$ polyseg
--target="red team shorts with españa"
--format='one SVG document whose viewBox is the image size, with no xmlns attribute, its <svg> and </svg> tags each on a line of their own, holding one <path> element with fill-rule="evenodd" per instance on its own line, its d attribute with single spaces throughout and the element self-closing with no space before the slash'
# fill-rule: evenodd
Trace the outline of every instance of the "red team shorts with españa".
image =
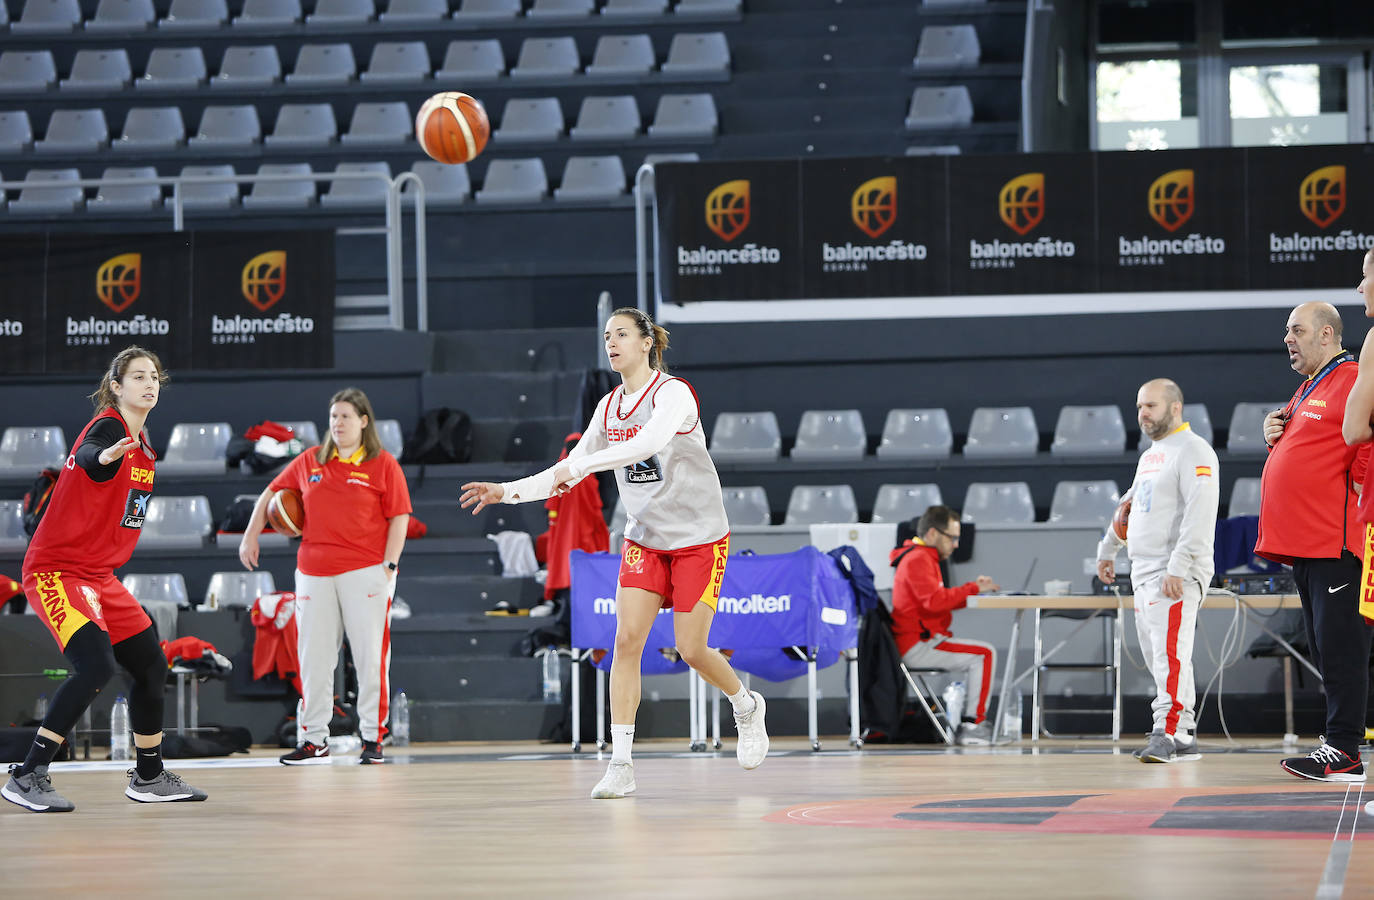
<svg viewBox="0 0 1374 900">
<path fill-rule="evenodd" d="M 690 612 L 699 601 L 716 610 L 728 554 L 729 534 L 715 542 L 669 551 L 646 548 L 628 540 L 624 542 L 618 580 L 619 585 L 646 590 L 663 596 L 662 608 L 671 608 L 676 612 Z"/>
<path fill-rule="evenodd" d="M 61 648 L 65 648 L 72 635 L 85 624 L 94 623 L 107 633 L 112 644 L 120 642 L 150 627 L 151 621 L 136 599 L 114 575 L 89 576 L 57 572 L 35 572 L 24 575 L 23 587 L 30 606 L 44 622 Z"/>
</svg>

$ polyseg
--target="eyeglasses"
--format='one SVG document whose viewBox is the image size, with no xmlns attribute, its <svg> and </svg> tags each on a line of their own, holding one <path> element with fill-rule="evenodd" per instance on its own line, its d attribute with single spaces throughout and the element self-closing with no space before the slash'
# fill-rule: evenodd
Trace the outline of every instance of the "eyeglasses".
<svg viewBox="0 0 1374 900">
<path fill-rule="evenodd" d="M 948 538 L 953 542 L 957 544 L 960 540 L 960 534 L 952 534 L 935 527 L 935 529 L 938 533 Z"/>
</svg>

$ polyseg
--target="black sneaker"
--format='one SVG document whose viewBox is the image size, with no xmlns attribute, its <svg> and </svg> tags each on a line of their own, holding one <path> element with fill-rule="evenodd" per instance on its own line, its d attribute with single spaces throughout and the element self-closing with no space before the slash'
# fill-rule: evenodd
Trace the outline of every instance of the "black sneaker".
<svg viewBox="0 0 1374 900">
<path fill-rule="evenodd" d="M 382 746 L 381 742 L 364 741 L 362 743 L 362 749 L 358 763 L 365 765 L 372 764 L 381 764 L 385 762 L 383 755 Z"/>
<path fill-rule="evenodd" d="M 1326 743 L 1322 736 L 1322 745 L 1316 750 L 1304 757 L 1295 757 L 1282 760 L 1281 765 L 1284 770 L 1298 777 L 1313 780 L 1329 782 L 1352 782 L 1363 783 L 1366 779 L 1364 767 L 1358 755 L 1353 758 L 1342 751 Z"/>
<path fill-rule="evenodd" d="M 300 745 L 294 750 L 279 757 L 280 762 L 287 765 L 300 765 L 322 763 L 328 763 L 329 750 L 327 746 L 319 746 L 307 741 Z"/>
</svg>

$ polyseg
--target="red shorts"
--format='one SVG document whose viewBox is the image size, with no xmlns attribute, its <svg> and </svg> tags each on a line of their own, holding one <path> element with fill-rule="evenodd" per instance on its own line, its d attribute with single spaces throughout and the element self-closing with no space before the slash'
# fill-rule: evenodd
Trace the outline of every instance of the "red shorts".
<svg viewBox="0 0 1374 900">
<path fill-rule="evenodd" d="M 62 649 L 78 629 L 91 621 L 108 634 L 111 643 L 118 643 L 141 632 L 151 626 L 151 621 L 139 603 L 114 575 L 94 576 L 65 575 L 60 572 L 38 572 L 25 574 L 23 587 L 30 606 L 44 622 Z"/>
<path fill-rule="evenodd" d="M 728 554 L 729 534 L 715 542 L 671 551 L 646 548 L 627 540 L 624 544 L 618 582 L 621 586 L 639 588 L 663 596 L 662 607 L 679 612 L 690 612 L 698 602 L 704 602 L 714 611 L 719 597 Z"/>
</svg>

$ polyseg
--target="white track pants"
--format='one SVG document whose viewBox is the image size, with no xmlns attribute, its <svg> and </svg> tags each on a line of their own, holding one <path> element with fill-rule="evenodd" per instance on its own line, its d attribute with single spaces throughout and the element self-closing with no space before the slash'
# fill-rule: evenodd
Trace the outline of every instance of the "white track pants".
<svg viewBox="0 0 1374 900">
<path fill-rule="evenodd" d="M 953 715 L 962 712 L 962 717 L 979 722 L 984 721 L 995 662 L 995 649 L 985 642 L 957 638 L 950 636 L 917 643 L 908 649 L 902 660 L 905 665 L 914 668 L 940 668 L 962 677 L 966 688 L 965 708 L 961 711 L 950 711 Z"/>
<path fill-rule="evenodd" d="M 1162 594 L 1163 574 L 1159 574 L 1133 586 L 1136 630 L 1145 661 L 1155 681 L 1156 697 L 1152 703 L 1153 729 L 1172 736 L 1177 733 L 1192 735 L 1196 728 L 1194 671 L 1192 656 L 1197 616 L 1203 594 L 1202 585 L 1195 580 L 1184 580 L 1183 598 L 1174 602 Z"/>
<path fill-rule="evenodd" d="M 298 648 L 304 704 L 302 719 L 305 740 L 320 746 L 326 744 L 333 705 L 335 671 L 344 635 L 349 641 L 358 678 L 358 711 L 362 740 L 379 741 L 386 734 L 385 723 L 388 715 L 390 655 L 389 612 L 394 582 L 383 565 L 375 565 L 333 576 L 311 576 L 296 570 L 295 577 Z"/>
</svg>

